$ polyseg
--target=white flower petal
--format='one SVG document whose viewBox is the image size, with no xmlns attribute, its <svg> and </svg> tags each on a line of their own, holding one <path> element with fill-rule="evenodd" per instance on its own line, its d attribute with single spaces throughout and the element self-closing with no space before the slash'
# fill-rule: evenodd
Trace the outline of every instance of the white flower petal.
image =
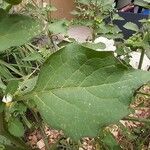
<svg viewBox="0 0 150 150">
<path fill-rule="evenodd" d="M 115 51 L 116 49 L 116 47 L 114 46 L 111 46 L 107 47 L 103 50 L 108 51 Z"/>
<path fill-rule="evenodd" d="M 99 37 L 97 38 L 96 38 L 94 42 L 95 44 L 100 43 L 100 42 L 105 44 L 106 43 L 108 42 L 108 39 L 104 37 Z"/>
<path fill-rule="evenodd" d="M 11 94 L 7 94 L 7 95 L 3 97 L 2 102 L 7 103 L 13 102 L 12 101 L 12 95 Z"/>
<path fill-rule="evenodd" d="M 47 3 L 45 1 L 43 4 L 44 9 L 47 5 Z"/>
<path fill-rule="evenodd" d="M 116 44 L 115 43 L 113 39 L 109 40 L 109 41 L 111 44 L 112 45 Z"/>
<path fill-rule="evenodd" d="M 7 101 L 7 100 L 5 95 L 2 100 L 2 102 L 6 103 Z"/>
</svg>

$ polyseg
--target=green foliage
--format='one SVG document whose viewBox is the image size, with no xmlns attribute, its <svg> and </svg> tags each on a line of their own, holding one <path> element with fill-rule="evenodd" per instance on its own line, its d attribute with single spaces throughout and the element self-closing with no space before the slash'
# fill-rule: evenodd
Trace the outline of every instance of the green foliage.
<svg viewBox="0 0 150 150">
<path fill-rule="evenodd" d="M 99 44 L 91 43 L 87 43 L 89 42 L 81 44 L 85 47 L 95 50 L 100 49 L 105 49 L 106 47 L 104 43 L 97 43 Z"/>
<path fill-rule="evenodd" d="M 83 4 L 88 5 L 97 3 L 98 5 L 102 5 L 106 6 L 106 4 L 108 8 L 108 4 L 110 6 L 112 6 L 112 5 L 114 1 L 112 0 L 106 0 L 108 1 L 102 0 L 77 0 L 78 2 Z"/>
<path fill-rule="evenodd" d="M 111 150 L 121 150 L 121 148 L 115 139 L 115 137 L 109 132 L 111 131 L 102 131 L 104 132 L 101 138 L 101 141 L 104 148 L 102 149 Z"/>
<path fill-rule="evenodd" d="M 12 145 L 12 144 L 10 140 L 9 140 L 5 137 L 1 135 L 0 136 L 0 144 L 5 145 L 13 146 Z"/>
<path fill-rule="evenodd" d="M 60 20 L 51 24 L 49 24 L 49 31 L 53 34 L 66 34 L 67 33 L 68 25 L 67 26 L 68 21 L 66 20 Z"/>
<path fill-rule="evenodd" d="M 114 39 L 118 38 L 122 38 L 122 35 L 120 29 L 115 25 L 113 23 L 114 20 L 120 20 L 124 19 L 117 14 L 116 15 L 116 11 L 114 7 L 114 1 L 112 0 L 106 0 L 108 1 L 102 0 L 77 0 L 77 5 L 76 10 L 71 13 L 76 16 L 76 19 L 74 19 L 74 23 L 77 24 L 79 24 L 87 26 L 93 29 L 93 34 L 94 38 L 100 35 L 108 38 L 112 38 Z"/>
<path fill-rule="evenodd" d="M 36 52 L 31 53 L 24 58 L 23 57 L 23 61 L 39 61 L 43 59 L 41 54 L 40 53 L 35 51 Z"/>
<path fill-rule="evenodd" d="M 16 118 L 12 118 L 8 123 L 8 131 L 13 135 L 17 137 L 22 137 L 24 134 L 25 130 L 22 123 L 20 122 L 21 121 Z"/>
<path fill-rule="evenodd" d="M 148 0 L 134 0 L 134 4 L 140 6 L 144 7 L 145 8 L 150 8 L 150 4 L 149 6 L 150 1 Z"/>
<path fill-rule="evenodd" d="M 12 95 L 17 91 L 19 82 L 17 80 L 13 80 L 9 82 L 6 89 L 6 94 L 11 94 Z"/>
<path fill-rule="evenodd" d="M 113 20 L 124 20 L 120 16 L 115 13 L 116 11 L 113 6 L 113 0 L 78 0 L 76 9 L 73 13 L 76 17 L 76 21 L 70 22 L 63 20 L 53 20 L 48 14 L 57 10 L 51 4 L 40 9 L 35 3 L 28 3 L 22 13 L 28 15 L 12 14 L 12 6 L 21 3 L 21 0 L 4 0 L 5 6 L 0 3 L 0 17 L 0 100 L 9 95 L 13 98 L 9 103 L 0 101 L 0 149 L 20 149 L 28 149 L 24 143 L 19 140 L 24 136 L 25 130 L 33 128 L 34 126 L 39 127 L 43 135 L 43 122 L 57 129 L 62 129 L 68 137 L 69 136 L 73 139 L 78 140 L 83 137 L 96 137 L 103 128 L 113 123 L 117 123 L 121 119 L 132 112 L 129 106 L 135 91 L 143 84 L 150 80 L 150 73 L 139 70 L 134 70 L 122 61 L 115 58 L 113 52 L 99 52 L 94 49 L 104 49 L 105 45 L 101 43 L 96 44 L 90 43 L 85 43 L 81 45 L 75 43 L 68 45 L 51 55 L 54 44 L 51 38 L 53 34 L 66 34 L 68 27 L 72 24 L 80 24 L 85 25 L 93 29 L 93 41 L 98 36 L 102 36 L 115 39 L 123 37 L 119 28 L 113 24 Z M 118 43 L 117 55 L 125 55 L 124 50 L 129 51 L 139 49 L 145 49 L 148 56 L 149 56 L 150 31 L 149 20 L 142 20 L 143 27 L 140 30 L 136 25 L 129 22 L 124 27 L 127 29 L 137 32 L 123 44 L 124 40 L 122 38 L 122 43 Z M 100 140 L 105 149 L 120 149 L 120 147 L 114 138 L 110 133 L 104 133 Z M 41 47 L 27 42 L 43 31 L 48 37 L 48 45 Z M 136 142 L 137 136 L 132 136 L 129 131 L 127 137 L 135 143 L 136 147 L 142 148 L 143 144 L 148 141 L 146 132 L 149 128 Z M 71 146 L 64 140 L 60 141 L 69 149 L 78 149 L 78 145 L 72 142 Z M 135 4 L 143 5 L 147 7 L 148 0 L 139 1 L 135 0 Z M 48 58 L 41 69 L 40 67 L 47 57 Z M 40 22 L 44 22 L 44 31 Z M 59 49 L 59 45 L 56 45 L 55 51 Z M 43 136 L 42 138 L 47 139 Z"/>
<path fill-rule="evenodd" d="M 125 43 L 128 47 L 129 45 L 132 50 L 143 49 L 145 50 L 145 52 L 150 59 L 150 19 L 144 19 L 142 20 L 139 21 L 143 24 L 141 25 L 143 25 L 141 29 L 138 29 L 135 24 L 129 23 L 126 24 L 128 25 L 125 25 L 126 28 L 132 30 L 137 32 L 134 34 L 125 41 Z"/>
<path fill-rule="evenodd" d="M 21 0 L 3 0 L 12 5 L 17 5 L 23 1 Z"/>
<path fill-rule="evenodd" d="M 14 14 L 10 14 L 10 15 L 3 12 L 1 16 L 0 14 L 0 51 L 3 51 L 11 47 L 12 46 L 18 46 L 23 44 L 30 40 L 35 36 L 41 32 L 41 26 L 39 22 L 33 19 L 33 18 L 21 15 Z"/>
<path fill-rule="evenodd" d="M 131 22 L 127 22 L 124 26 L 124 28 L 128 29 L 129 30 L 135 31 L 135 32 L 139 31 L 139 29 L 137 25 Z"/>
<path fill-rule="evenodd" d="M 33 91 L 26 95 L 24 99 L 28 98 L 35 101 L 37 105 L 39 111 L 44 119 L 51 125 L 56 128 L 62 129 L 69 136 L 75 139 L 79 139 L 85 136 L 93 136 L 95 137 L 98 133 L 100 127 L 106 126 L 119 120 L 130 113 L 129 107 L 134 91 L 140 86 L 150 80 L 150 73 L 131 69 L 123 65 L 117 60 L 116 60 L 111 52 L 98 52 L 84 47 L 77 44 L 71 44 L 52 55 L 50 57 L 45 63 L 43 67 L 40 72 L 39 78 L 35 87 Z"/>
</svg>

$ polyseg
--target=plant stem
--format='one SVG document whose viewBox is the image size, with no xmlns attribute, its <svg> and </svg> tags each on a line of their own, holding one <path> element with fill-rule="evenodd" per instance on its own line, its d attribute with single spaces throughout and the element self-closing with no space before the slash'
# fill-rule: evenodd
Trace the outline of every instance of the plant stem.
<svg viewBox="0 0 150 150">
<path fill-rule="evenodd" d="M 96 36 L 96 29 L 97 27 L 95 17 L 97 17 L 97 12 L 98 14 L 97 10 L 98 12 L 98 0 L 95 0 L 95 9 L 94 16 L 93 29 L 93 40 L 95 40 Z"/>
<path fill-rule="evenodd" d="M 42 121 L 40 120 L 38 115 L 37 114 L 34 110 L 31 110 L 34 117 L 39 126 L 41 132 L 45 145 L 46 150 L 50 150 L 49 143 L 48 145 L 47 135 L 45 133 Z"/>
<path fill-rule="evenodd" d="M 50 23 L 52 19 L 52 15 L 51 11 L 48 11 L 47 14 L 47 18 L 49 23 Z M 52 4 L 51 0 L 49 0 L 49 5 L 51 8 Z"/>
<path fill-rule="evenodd" d="M 142 67 L 143 61 L 144 59 L 145 49 L 142 49 L 140 59 L 138 69 L 141 69 Z"/>
<path fill-rule="evenodd" d="M 24 122 L 27 126 L 30 130 L 32 126 L 32 125 L 28 120 L 25 115 L 26 114 L 22 114 L 21 116 Z"/>
</svg>

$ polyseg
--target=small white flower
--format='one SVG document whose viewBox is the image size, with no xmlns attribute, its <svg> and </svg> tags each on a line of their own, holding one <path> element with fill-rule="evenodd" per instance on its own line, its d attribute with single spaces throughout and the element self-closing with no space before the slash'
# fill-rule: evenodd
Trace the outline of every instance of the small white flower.
<svg viewBox="0 0 150 150">
<path fill-rule="evenodd" d="M 97 51 L 115 51 L 116 50 L 116 46 L 114 45 L 115 43 L 113 39 L 110 39 L 110 40 L 104 37 L 99 37 L 95 39 L 94 43 L 96 44 L 100 43 L 104 43 L 106 47 L 107 48 L 101 49 L 97 49 Z"/>
<path fill-rule="evenodd" d="M 140 61 L 141 53 L 139 52 L 132 52 L 128 55 L 132 56 L 130 58 L 130 64 L 133 68 L 138 69 L 139 61 Z M 150 60 L 145 53 L 142 66 L 142 68 L 140 69 L 144 70 L 148 70 L 148 69 L 150 66 Z"/>
<path fill-rule="evenodd" d="M 12 102 L 12 95 L 11 94 L 7 94 L 7 95 L 3 97 L 2 102 L 7 103 L 5 104 Z"/>
<path fill-rule="evenodd" d="M 45 2 L 43 2 L 43 6 L 44 8 L 47 7 L 47 3 Z"/>
</svg>

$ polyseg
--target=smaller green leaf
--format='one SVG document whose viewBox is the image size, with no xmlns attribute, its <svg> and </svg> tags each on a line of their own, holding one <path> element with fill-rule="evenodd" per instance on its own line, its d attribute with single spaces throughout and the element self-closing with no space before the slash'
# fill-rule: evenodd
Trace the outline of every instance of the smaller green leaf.
<svg viewBox="0 0 150 150">
<path fill-rule="evenodd" d="M 18 74 L 20 76 L 25 76 L 19 71 L 17 70 L 19 69 L 17 69 L 11 65 L 11 64 L 6 62 L 1 59 L 0 60 L 0 64 L 1 65 L 4 66 L 4 70 L 6 70 L 6 72 L 7 70 L 6 75 L 10 73 L 9 72 L 7 69 L 7 68 L 16 74 Z M 0 70 L 1 69 L 1 66 L 0 66 Z M 1 70 L 0 71 L 1 74 Z M 0 40 L 0 42 L 1 42 L 1 41 Z M 5 77 L 5 76 L 4 75 L 4 77 Z"/>
<path fill-rule="evenodd" d="M 3 82 L 0 76 L 0 89 L 1 89 L 5 90 L 6 88 L 6 86 Z"/>
<path fill-rule="evenodd" d="M 19 115 L 20 115 L 24 114 L 27 110 L 27 107 L 22 103 L 16 101 L 12 103 L 11 106 L 12 107 L 7 108 L 7 112 L 10 114 L 13 114 L 14 116 L 15 117 Z M 8 117 L 9 117 L 9 116 L 8 115 Z"/>
<path fill-rule="evenodd" d="M 12 95 L 17 91 L 19 83 L 18 80 L 13 80 L 9 82 L 6 89 L 6 94 L 8 94 L 8 93 Z"/>
<path fill-rule="evenodd" d="M 62 34 L 60 33 L 65 34 L 67 33 L 68 26 L 67 25 L 68 21 L 66 20 L 61 20 L 57 21 L 49 25 L 49 31 L 54 34 Z"/>
<path fill-rule="evenodd" d="M 27 93 L 31 91 L 31 89 L 32 91 L 35 86 L 38 78 L 36 75 L 35 77 L 28 79 L 27 79 L 22 82 L 21 82 L 19 86 L 21 91 L 18 91 L 24 94 L 25 93 Z"/>
<path fill-rule="evenodd" d="M 144 0 L 144 2 L 150 3 L 150 0 Z"/>
<path fill-rule="evenodd" d="M 0 64 L 0 74 L 1 78 L 3 78 L 8 80 L 12 78 L 13 78 L 13 76 L 8 69 L 4 66 L 1 66 Z"/>
<path fill-rule="evenodd" d="M 111 133 L 107 131 L 105 131 L 104 136 L 102 140 L 103 144 L 104 142 L 105 147 L 106 147 L 110 150 L 121 150 L 121 149 L 117 142 Z"/>
<path fill-rule="evenodd" d="M 148 22 L 147 21 L 147 19 L 142 19 L 140 20 L 139 21 L 139 22 L 144 23 Z"/>
<path fill-rule="evenodd" d="M 120 14 L 114 14 L 113 16 L 113 20 L 124 20 L 124 18 L 120 16 L 118 15 Z"/>
<path fill-rule="evenodd" d="M 12 5 L 17 5 L 21 3 L 23 1 L 21 0 L 3 0 Z"/>
<path fill-rule="evenodd" d="M 150 8 L 150 5 L 147 3 L 150 3 L 150 1 L 148 0 L 134 0 L 134 4 L 140 6 L 147 8 Z"/>
<path fill-rule="evenodd" d="M 21 15 L 15 14 L 8 14 L 2 13 L 4 14 L 0 15 L 0 51 L 3 51 L 13 46 L 19 46 L 26 43 L 27 42 L 32 39 L 32 38 L 40 33 L 41 33 L 42 27 L 42 25 L 36 20 L 28 16 Z"/>
<path fill-rule="evenodd" d="M 19 119 L 15 118 L 14 118 L 8 122 L 8 131 L 13 135 L 17 137 L 22 137 L 23 136 L 25 131 L 24 127 L 22 123 Z"/>
<path fill-rule="evenodd" d="M 129 30 L 136 31 L 136 33 L 139 29 L 139 27 L 135 24 L 131 22 L 127 22 L 123 27 Z"/>
<path fill-rule="evenodd" d="M 96 43 L 98 44 L 92 43 L 86 43 L 82 44 L 84 47 L 89 48 L 94 50 L 101 49 L 105 49 L 106 47 L 104 43 Z"/>
<path fill-rule="evenodd" d="M 12 145 L 11 141 L 9 140 L 5 137 L 1 135 L 0 135 L 0 144 L 2 144 L 2 145 L 10 145 L 11 146 Z M 1 148 L 1 147 L 0 147 Z M 0 149 L 1 150 L 1 149 Z"/>
<path fill-rule="evenodd" d="M 37 60 L 38 61 L 42 60 L 42 55 L 41 57 L 40 53 L 36 52 L 32 52 L 34 53 L 31 53 L 22 60 L 25 61 L 33 61 Z"/>
</svg>

